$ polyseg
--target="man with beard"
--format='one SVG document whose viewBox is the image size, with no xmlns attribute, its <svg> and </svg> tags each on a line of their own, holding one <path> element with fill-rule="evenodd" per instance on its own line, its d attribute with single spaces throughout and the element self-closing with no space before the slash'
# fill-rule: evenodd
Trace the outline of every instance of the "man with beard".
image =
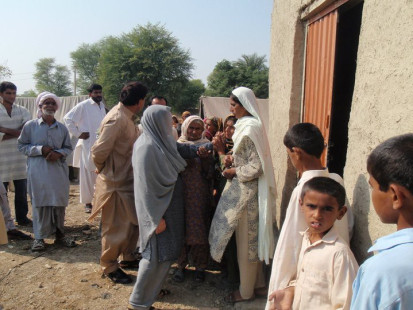
<svg viewBox="0 0 413 310">
<path fill-rule="evenodd" d="M 65 115 L 64 121 L 71 134 L 79 139 L 75 149 L 73 159 L 73 166 L 79 168 L 80 180 L 80 202 L 85 205 L 85 212 L 90 213 L 92 209 L 92 202 L 97 174 L 95 172 L 96 168 L 91 157 L 91 149 L 96 139 L 97 132 L 101 122 L 106 114 L 104 103 L 102 101 L 102 86 L 97 84 L 93 84 L 88 89 L 90 98 L 78 104 Z"/>
<path fill-rule="evenodd" d="M 28 122 L 24 126 L 18 139 L 18 149 L 28 157 L 27 161 L 28 191 L 31 198 L 33 224 L 33 228 L 35 239 L 32 246 L 32 251 L 40 251 L 45 250 L 44 238 L 46 238 L 55 233 L 55 243 L 71 247 L 76 245 L 73 240 L 65 238 L 64 231 L 64 227 L 65 209 L 68 204 L 69 190 L 68 167 L 65 160 L 67 155 L 72 152 L 69 133 L 66 127 L 55 119 L 54 115 L 60 104 L 60 100 L 55 94 L 45 92 L 40 94 L 38 98 L 39 118 Z"/>
</svg>

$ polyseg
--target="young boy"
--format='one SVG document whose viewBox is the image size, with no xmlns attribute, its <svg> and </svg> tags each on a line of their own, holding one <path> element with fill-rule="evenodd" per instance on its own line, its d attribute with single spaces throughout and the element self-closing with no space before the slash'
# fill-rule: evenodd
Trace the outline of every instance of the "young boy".
<svg viewBox="0 0 413 310">
<path fill-rule="evenodd" d="M 397 232 L 380 238 L 368 251 L 378 253 L 364 262 L 361 266 L 353 285 L 354 292 L 350 309 L 412 309 L 413 305 L 413 134 L 406 134 L 391 138 L 379 145 L 369 156 L 367 162 L 367 167 L 370 177 L 369 182 L 372 189 L 371 196 L 375 210 L 383 223 L 397 224 Z"/>
<path fill-rule="evenodd" d="M 299 231 L 304 231 L 307 227 L 303 214 L 299 211 L 300 209 L 299 199 L 301 195 L 302 188 L 305 182 L 315 177 L 328 177 L 333 179 L 343 186 L 343 180 L 339 175 L 332 173 L 322 166 L 320 157 L 324 149 L 324 139 L 319 129 L 314 125 L 310 123 L 301 123 L 295 125 L 287 131 L 284 137 L 284 145 L 286 146 L 289 158 L 301 177 L 291 196 L 287 210 L 285 220 L 282 227 L 274 255 L 270 282 L 269 287 L 269 294 L 277 290 L 285 288 L 295 273 L 297 269 L 298 260 L 302 237 Z M 351 212 L 347 212 L 346 216 L 340 221 L 336 223 L 336 228 L 339 235 L 348 243 L 350 238 L 353 224 L 353 218 Z M 272 301 L 268 301 L 265 309 L 269 309 Z"/>
<path fill-rule="evenodd" d="M 347 210 L 345 206 L 345 190 L 339 183 L 327 177 L 315 177 L 305 183 L 302 189 L 300 200 L 301 211 L 304 216 L 307 228 L 302 234 L 302 244 L 295 276 L 292 277 L 286 289 L 273 292 L 268 298 L 274 302 L 272 309 L 290 309 L 292 303 L 292 309 L 296 310 L 301 309 L 349 309 L 352 293 L 352 284 L 357 272 L 358 265 L 346 242 L 339 235 L 334 226 L 335 221 L 341 219 L 345 214 Z"/>
</svg>

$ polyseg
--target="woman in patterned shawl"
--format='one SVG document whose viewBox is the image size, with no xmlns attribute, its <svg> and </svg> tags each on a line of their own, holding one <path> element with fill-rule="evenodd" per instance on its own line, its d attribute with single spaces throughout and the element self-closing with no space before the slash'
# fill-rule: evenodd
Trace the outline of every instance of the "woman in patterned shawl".
<svg viewBox="0 0 413 310">
<path fill-rule="evenodd" d="M 178 282 L 184 281 L 184 271 L 190 257 L 192 262 L 196 269 L 194 280 L 198 282 L 204 281 L 205 275 L 204 271 L 207 267 L 209 256 L 209 251 L 208 236 L 212 215 L 213 200 L 212 195 L 212 187 L 214 167 L 213 157 L 203 158 L 186 159 L 187 165 L 185 169 L 181 174 L 183 183 L 183 194 L 185 210 L 185 243 L 178 261 L 178 268 L 175 273 L 173 279 Z M 204 136 L 204 123 L 200 117 L 195 115 L 187 117 L 182 125 L 182 134 L 178 142 L 187 144 L 200 145 L 209 142 Z"/>
<path fill-rule="evenodd" d="M 251 300 L 257 295 L 265 295 L 265 283 L 261 261 L 268 263 L 274 251 L 273 218 L 275 182 L 269 146 L 265 130 L 259 114 L 259 109 L 257 105 L 254 93 L 249 89 L 241 86 L 233 91 L 230 99 L 231 111 L 238 120 L 235 126 L 233 154 L 226 157 L 226 168 L 222 173 L 228 180 L 216 210 L 211 226 L 209 238 L 211 250 L 211 255 L 215 260 L 220 261 L 229 240 L 234 232 L 236 237 L 237 253 L 240 275 L 240 288 L 226 297 L 226 301 L 232 303 Z"/>
</svg>

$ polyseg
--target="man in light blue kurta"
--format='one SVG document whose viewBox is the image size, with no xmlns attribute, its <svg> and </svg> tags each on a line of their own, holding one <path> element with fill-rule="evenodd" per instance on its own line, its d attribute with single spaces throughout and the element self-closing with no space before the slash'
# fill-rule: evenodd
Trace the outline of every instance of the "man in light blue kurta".
<svg viewBox="0 0 413 310">
<path fill-rule="evenodd" d="M 32 248 L 33 251 L 45 250 L 44 238 L 48 237 L 52 234 L 56 234 L 56 240 L 63 243 L 68 246 L 75 246 L 74 242 L 64 238 L 64 224 L 65 208 L 68 204 L 69 192 L 69 188 L 68 167 L 66 161 L 66 156 L 72 152 L 69 133 L 66 127 L 54 118 L 54 114 L 60 104 L 59 98 L 50 93 L 42 93 L 39 101 L 39 109 L 41 112 L 41 117 L 26 123 L 18 140 L 18 150 L 28 156 L 27 163 L 28 192 L 31 198 L 33 218 L 33 227 L 35 238 Z"/>
</svg>

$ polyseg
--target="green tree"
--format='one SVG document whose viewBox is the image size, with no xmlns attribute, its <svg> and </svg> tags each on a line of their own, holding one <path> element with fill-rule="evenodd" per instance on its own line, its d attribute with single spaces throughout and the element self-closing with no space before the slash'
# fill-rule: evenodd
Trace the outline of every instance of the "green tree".
<svg viewBox="0 0 413 310">
<path fill-rule="evenodd" d="M 2 81 L 7 78 L 11 77 L 12 73 L 12 71 L 5 65 L 0 65 L 0 81 Z"/>
<path fill-rule="evenodd" d="M 18 96 L 22 97 L 37 97 L 37 93 L 32 89 L 28 90 L 27 90 L 23 92 L 23 93 Z"/>
<path fill-rule="evenodd" d="M 33 76 L 36 82 L 36 88 L 39 93 L 44 91 L 48 91 L 53 93 L 59 96 L 67 96 L 71 95 L 70 84 L 70 73 L 69 69 L 65 66 L 57 65 L 54 58 L 42 58 L 35 64 L 36 68 L 36 72 Z"/>
<path fill-rule="evenodd" d="M 201 80 L 195 79 L 196 80 L 191 80 L 185 85 L 181 95 L 181 100 L 175 104 L 171 103 L 174 107 L 174 111 L 181 112 L 190 109 L 198 107 L 199 103 L 199 98 L 204 94 L 205 90 L 205 86 Z"/>
<path fill-rule="evenodd" d="M 182 90 L 188 82 L 193 67 L 190 56 L 189 51 L 182 49 L 179 45 L 179 41 L 169 32 L 162 26 L 148 23 L 147 25 L 134 28 L 131 32 L 124 34 L 119 37 L 110 37 L 106 38 L 101 41 L 101 52 L 98 67 L 98 71 L 99 81 L 103 86 L 108 105 L 113 105 L 117 103 L 120 90 L 124 83 L 133 80 L 137 80 L 142 82 L 149 87 L 150 93 L 165 96 L 172 105 L 180 101 L 182 94 Z"/>
<path fill-rule="evenodd" d="M 242 55 L 241 58 L 235 61 L 231 62 L 225 59 L 217 63 L 212 73 L 208 77 L 208 85 L 205 94 L 209 96 L 221 96 L 228 97 L 233 89 L 239 86 L 250 87 L 258 98 L 268 98 L 268 68 L 265 64 L 266 61 L 265 56 L 258 56 L 256 53 L 251 55 Z"/>
<path fill-rule="evenodd" d="M 96 43 L 92 44 L 83 44 L 75 51 L 70 54 L 72 61 L 73 70 L 76 70 L 77 78 L 77 92 L 81 94 L 88 94 L 87 90 L 90 85 L 98 81 L 98 75 L 97 70 L 99 62 L 100 55 L 101 45 L 100 43 Z"/>
</svg>

